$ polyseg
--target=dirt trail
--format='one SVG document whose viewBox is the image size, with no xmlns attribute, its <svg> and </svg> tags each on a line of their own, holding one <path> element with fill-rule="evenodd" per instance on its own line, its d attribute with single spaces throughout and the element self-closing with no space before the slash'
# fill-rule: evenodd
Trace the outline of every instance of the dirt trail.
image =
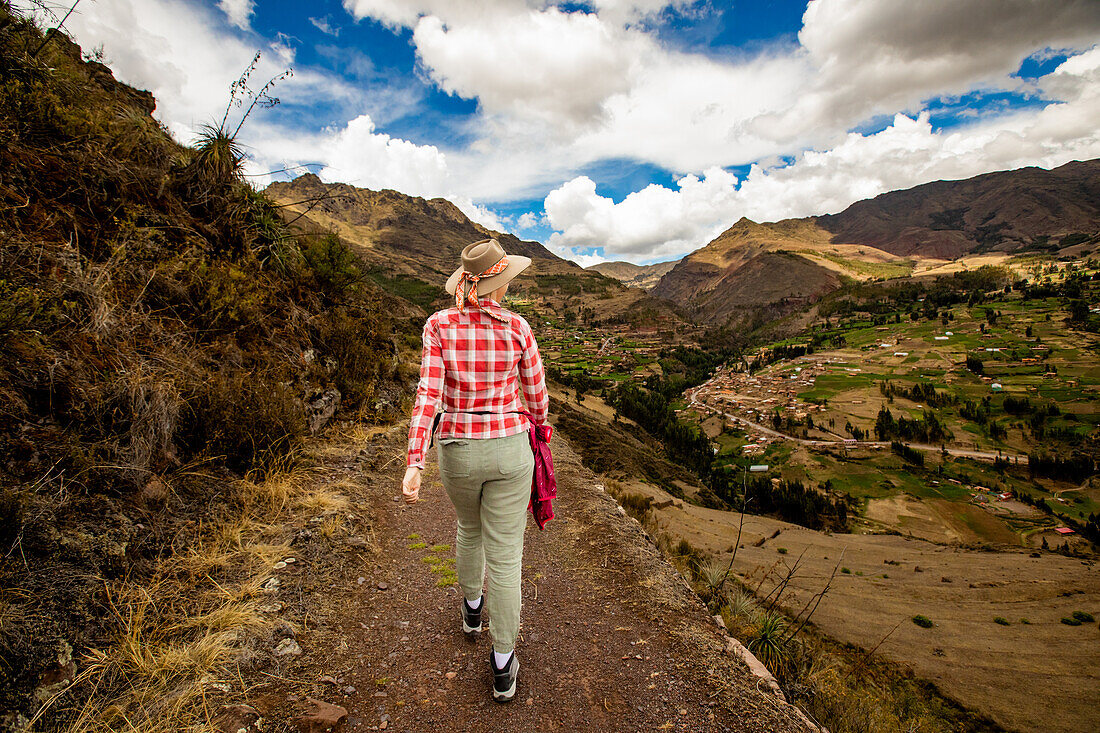
<svg viewBox="0 0 1100 733">
<path fill-rule="evenodd" d="M 331 449 L 318 480 L 333 482 L 348 495 L 356 517 L 370 517 L 370 525 L 331 530 L 332 551 L 290 565 L 283 573 L 278 595 L 303 654 L 254 673 L 243 701 L 255 707 L 266 719 L 264 730 L 293 730 L 292 720 L 309 696 L 348 708 L 347 730 L 438 731 L 519 731 L 566 730 L 803 731 L 807 726 L 738 661 L 724 653 L 725 638 L 697 599 L 632 519 L 624 517 L 562 438 L 553 441 L 559 486 L 558 517 L 542 532 L 530 521 L 524 557 L 523 616 L 518 651 L 522 669 L 515 701 L 505 706 L 490 701 L 489 634 L 472 643 L 460 633 L 458 588 L 439 584 L 446 572 L 432 572 L 434 558 L 448 559 L 454 542 L 454 516 L 430 461 L 419 504 L 412 508 L 394 500 L 403 463 L 404 429 L 399 426 L 363 445 Z"/>
</svg>

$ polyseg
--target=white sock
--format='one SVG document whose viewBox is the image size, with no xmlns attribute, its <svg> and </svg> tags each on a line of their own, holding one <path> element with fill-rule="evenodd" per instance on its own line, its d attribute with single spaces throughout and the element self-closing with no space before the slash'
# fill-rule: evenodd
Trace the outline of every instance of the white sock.
<svg viewBox="0 0 1100 733">
<path fill-rule="evenodd" d="M 508 662 L 512 655 L 512 652 L 502 654 L 494 650 L 493 653 L 494 663 L 497 669 L 503 669 Z"/>
<path fill-rule="evenodd" d="M 468 600 L 466 602 L 468 606 L 471 610 L 477 610 L 480 606 L 482 602 L 482 598 L 480 595 L 477 599 L 472 601 Z"/>
</svg>

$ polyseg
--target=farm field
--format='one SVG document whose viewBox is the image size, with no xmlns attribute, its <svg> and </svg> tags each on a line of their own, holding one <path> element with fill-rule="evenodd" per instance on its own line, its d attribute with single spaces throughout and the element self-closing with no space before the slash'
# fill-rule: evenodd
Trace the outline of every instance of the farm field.
<svg viewBox="0 0 1100 733">
<path fill-rule="evenodd" d="M 908 666 L 962 704 L 986 714 L 1008 729 L 1076 732 L 1100 727 L 1100 652 L 1095 624 L 1068 626 L 1060 621 L 1076 612 L 1100 613 L 1100 569 L 1094 562 L 1047 553 L 1035 557 L 1025 551 L 979 551 L 894 535 L 826 534 L 770 518 L 746 515 L 734 569 L 744 585 L 765 598 L 798 560 L 799 567 L 783 596 L 782 605 L 797 613 L 838 569 L 835 579 L 813 617 L 813 623 L 830 637 L 868 649 L 878 646 L 876 654 Z M 666 507 L 654 510 L 659 529 L 679 538 L 727 563 L 738 531 L 739 514 L 671 501 Z M 628 487 L 664 503 L 671 497 L 652 485 L 636 482 Z M 933 620 L 932 628 L 922 628 L 911 621 L 918 614 Z"/>
</svg>

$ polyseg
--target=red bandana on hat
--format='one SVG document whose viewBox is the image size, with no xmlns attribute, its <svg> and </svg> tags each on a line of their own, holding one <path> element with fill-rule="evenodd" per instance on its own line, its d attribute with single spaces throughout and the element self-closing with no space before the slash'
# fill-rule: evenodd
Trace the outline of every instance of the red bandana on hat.
<svg viewBox="0 0 1100 733">
<path fill-rule="evenodd" d="M 456 307 L 463 312 L 466 305 L 470 305 L 480 310 L 493 318 L 502 322 L 506 322 L 505 318 L 481 307 L 478 297 L 478 282 L 483 278 L 487 278 L 501 273 L 508 267 L 508 257 L 504 256 L 495 264 L 483 272 L 476 275 L 466 271 L 462 271 L 455 290 Z M 465 287 L 468 282 L 470 286 L 467 293 Z M 465 299 L 462 295 L 466 292 Z"/>
</svg>

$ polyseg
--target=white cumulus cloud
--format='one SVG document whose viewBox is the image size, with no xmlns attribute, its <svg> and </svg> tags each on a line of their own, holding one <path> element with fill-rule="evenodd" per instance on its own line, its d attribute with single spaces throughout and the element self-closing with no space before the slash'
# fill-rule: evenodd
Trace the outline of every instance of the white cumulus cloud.
<svg viewBox="0 0 1100 733">
<path fill-rule="evenodd" d="M 708 170 L 701 179 L 690 175 L 679 179 L 676 190 L 654 185 L 630 194 L 617 203 L 596 193 L 595 183 L 586 177 L 575 178 L 550 193 L 543 204 L 555 232 L 548 243 L 564 255 L 603 246 L 607 260 L 621 258 L 636 262 L 680 256 L 702 246 L 744 215 L 758 222 L 839 212 L 854 201 L 940 179 L 961 179 L 991 171 L 1034 165 L 1050 168 L 1074 160 L 1100 157 L 1100 132 L 1094 122 L 1100 115 L 1100 51 L 1099 47 L 1070 58 L 1038 82 L 1043 91 L 1060 93 L 1062 99 L 1035 111 L 1028 111 L 949 130 L 934 130 L 926 112 L 914 118 L 899 113 L 888 127 L 873 134 L 850 133 L 829 149 L 805 151 L 788 164 L 754 165 L 742 181 L 723 169 Z"/>
<path fill-rule="evenodd" d="M 630 71 L 640 52 L 635 46 L 653 47 L 641 34 L 619 35 L 592 13 L 564 13 L 553 8 L 541 12 L 495 14 L 476 23 L 449 25 L 437 16 L 425 16 L 418 21 L 412 37 L 420 60 L 439 87 L 449 93 L 478 100 L 488 114 L 511 113 L 523 116 L 543 116 L 562 121 L 585 121 L 599 115 L 604 101 L 611 95 L 628 90 Z"/>
<path fill-rule="evenodd" d="M 250 30 L 250 26 L 251 18 L 255 10 L 255 0 L 219 0 L 218 7 L 224 12 L 231 23 L 239 28 L 243 30 Z"/>
</svg>

